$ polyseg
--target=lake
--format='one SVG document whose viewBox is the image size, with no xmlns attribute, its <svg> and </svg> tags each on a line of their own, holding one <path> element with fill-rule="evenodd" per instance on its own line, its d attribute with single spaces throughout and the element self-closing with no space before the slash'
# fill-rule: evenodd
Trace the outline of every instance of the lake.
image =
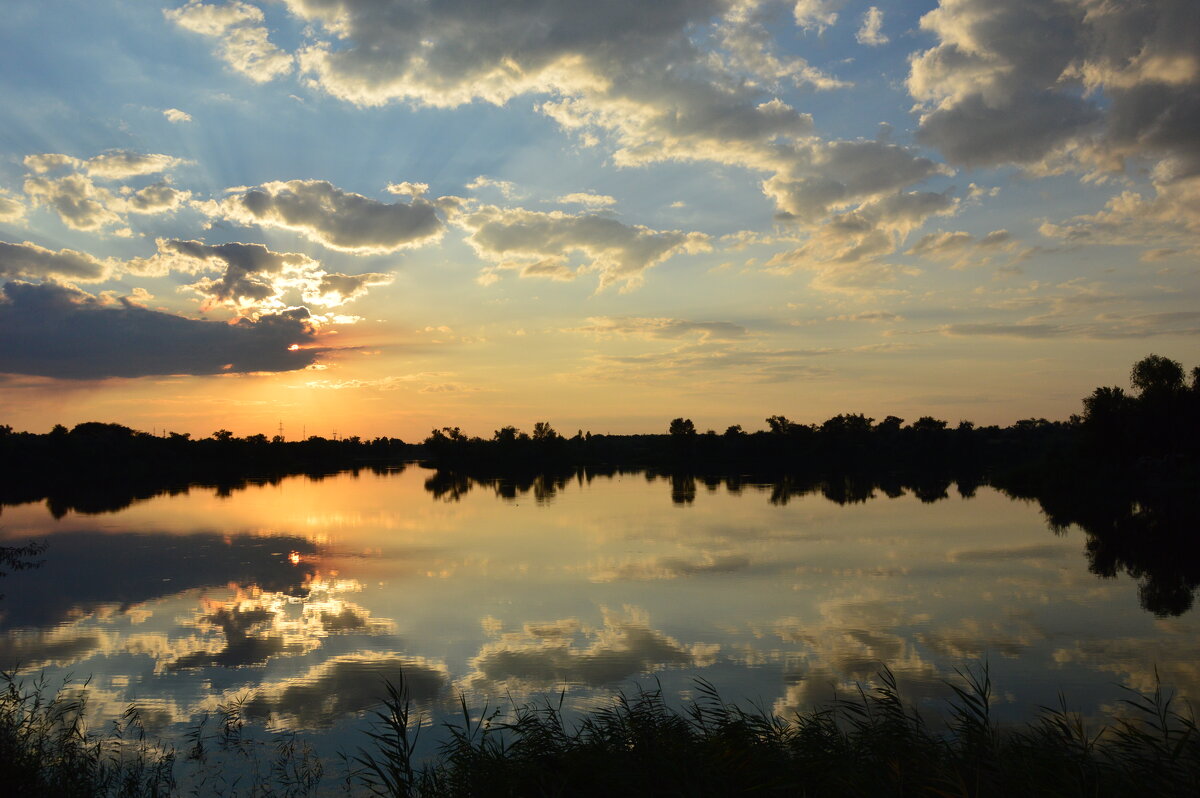
<svg viewBox="0 0 1200 798">
<path fill-rule="evenodd" d="M 93 721 L 113 718 L 134 702 L 152 729 L 168 737 L 216 706 L 237 698 L 255 722 L 310 733 L 327 749 L 358 746 L 366 710 L 383 694 L 383 680 L 401 670 L 417 703 L 434 723 L 457 710 L 460 692 L 474 706 L 552 697 L 575 709 L 597 706 L 617 691 L 660 686 L 672 701 L 687 701 L 701 676 L 731 701 L 754 702 L 783 713 L 813 708 L 871 681 L 884 663 L 896 673 L 904 694 L 935 715 L 944 706 L 957 670 L 986 661 L 997 689 L 996 717 L 1023 720 L 1064 692 L 1072 709 L 1097 718 L 1118 707 L 1124 685 L 1152 691 L 1156 673 L 1184 695 L 1195 696 L 1200 685 L 1200 626 L 1193 611 L 1159 617 L 1143 609 L 1138 578 L 1102 578 L 1089 570 L 1088 536 L 1079 529 L 1051 530 L 1037 503 L 1018 501 L 990 488 L 921 495 L 874 490 L 870 500 L 839 503 L 768 480 L 672 478 L 639 472 L 480 482 L 412 465 L 385 471 L 289 478 L 227 491 L 205 486 L 141 500 L 115 512 L 87 514 L 34 502 L 6 507 L 0 517 L 0 544 L 47 540 L 43 566 L 0 579 L 0 667 L 51 680 L 88 678 Z"/>
</svg>

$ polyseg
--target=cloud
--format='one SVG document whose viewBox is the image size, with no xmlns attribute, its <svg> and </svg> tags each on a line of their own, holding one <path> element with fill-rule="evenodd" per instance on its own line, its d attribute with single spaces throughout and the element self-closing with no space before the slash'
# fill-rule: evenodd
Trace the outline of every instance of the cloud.
<svg viewBox="0 0 1200 798">
<path fill-rule="evenodd" d="M 8 193 L 0 189 L 0 224 L 9 224 L 16 223 L 24 219 L 26 211 L 26 207 L 20 200 L 8 195 Z"/>
<path fill-rule="evenodd" d="M 989 562 L 1034 559 L 1057 559 L 1075 555 L 1074 547 L 1051 544 L 1028 544 L 1026 545 L 950 551 L 946 556 L 949 562 Z"/>
<path fill-rule="evenodd" d="M 833 373 L 830 369 L 812 364 L 812 360 L 836 351 L 831 349 L 770 349 L 759 346 L 745 346 L 716 341 L 710 342 L 703 341 L 680 345 L 668 351 L 626 355 L 595 355 L 588 366 L 577 372 L 577 376 L 589 379 L 608 380 L 641 383 L 672 383 L 683 378 L 695 387 L 701 381 L 749 383 L 777 383 L 803 379 L 817 379 L 826 377 Z"/>
<path fill-rule="evenodd" d="M 992 231 L 979 238 L 969 233 L 961 231 L 950 232 L 940 231 L 924 235 L 907 250 L 907 254 L 933 261 L 949 263 L 952 269 L 963 269 L 971 266 L 990 265 L 997 254 L 1012 253 L 1017 243 L 1006 229 Z"/>
<path fill-rule="evenodd" d="M 891 312 L 883 311 L 864 311 L 859 313 L 829 317 L 825 320 L 830 321 L 861 322 L 894 322 L 904 320 L 904 317 Z"/>
<path fill-rule="evenodd" d="M 856 34 L 856 41 L 867 46 L 880 46 L 889 42 L 889 37 L 882 33 L 883 13 L 878 7 L 872 6 L 863 14 L 862 23 Z"/>
<path fill-rule="evenodd" d="M 902 188 L 948 172 L 946 168 L 901 146 L 879 141 L 858 140 L 814 143 L 797 150 L 786 168 L 764 182 L 763 189 L 786 217 L 802 222 L 817 223 L 831 212 L 869 201 L 880 201 L 890 196 L 910 196 L 896 193 Z"/>
<path fill-rule="evenodd" d="M 1125 191 L 1109 200 L 1104 209 L 1094 214 L 1078 216 L 1061 223 L 1045 222 L 1038 229 L 1042 235 L 1072 244 L 1082 244 L 1150 247 L 1149 254 L 1167 247 L 1183 255 L 1200 253 L 1200 175 L 1173 181 L 1159 171 L 1152 196 L 1132 191 Z"/>
<path fill-rule="evenodd" d="M 164 180 L 152 184 L 136 191 L 131 190 L 123 191 L 124 197 L 121 206 L 126 212 L 141 214 L 155 214 L 175 211 L 184 205 L 191 197 L 191 192 L 175 189 L 168 182 Z"/>
<path fill-rule="evenodd" d="M 900 628 L 928 624 L 928 615 L 911 613 L 899 597 L 877 598 L 869 594 L 857 599 L 832 599 L 819 603 L 820 619 L 803 621 L 798 618 L 781 618 L 770 632 L 787 642 L 804 644 L 810 651 L 792 657 L 784 677 L 788 685 L 787 694 L 776 702 L 775 711 L 784 714 L 809 710 L 815 705 L 825 705 L 837 693 L 854 692 L 858 684 L 870 686 L 877 683 L 877 674 L 884 663 L 895 674 L 905 697 L 918 702 L 923 698 L 948 696 L 952 691 L 935 665 L 925 660 L 920 649 L 907 635 L 894 631 Z"/>
<path fill-rule="evenodd" d="M 117 204 L 118 200 L 111 192 L 94 184 L 87 176 L 80 174 L 69 174 L 59 178 L 39 177 L 28 177 L 24 183 L 24 190 L 34 206 L 47 205 L 53 208 L 67 227 L 83 231 L 98 231 L 124 222 L 122 216 L 110 209 L 110 205 Z"/>
<path fill-rule="evenodd" d="M 3 300 L 0 304 L 0 339 L 8 343 L 0 352 L 0 372 L 70 379 L 93 379 L 169 374 L 212 374 L 261 371 L 286 371 L 304 368 L 313 362 L 320 350 L 288 348 L 313 341 L 313 334 L 298 314 L 265 316 L 256 321 L 242 319 L 233 324 L 194 320 L 143 308 L 123 300 L 109 305 L 84 292 L 51 283 L 38 285 L 22 282 L 8 282 L 3 288 Z"/>
<path fill-rule="evenodd" d="M 609 216 L 584 213 L 540 212 L 524 209 L 472 204 L 451 213 L 451 222 L 469 232 L 467 241 L 480 256 L 496 263 L 484 275 L 493 275 L 497 269 L 517 270 L 524 276 L 538 276 L 570 280 L 580 273 L 598 273 L 600 290 L 619 283 L 627 291 L 643 282 L 645 271 L 675 255 L 709 251 L 709 237 L 701 233 L 676 231 L 657 231 L 638 225 L 627 225 Z M 569 265 L 572 252 L 581 255 L 587 262 L 575 270 Z"/>
<path fill-rule="evenodd" d="M 0 665 L 7 669 L 13 669 L 19 664 L 24 672 L 53 666 L 68 667 L 112 646 L 111 633 L 93 630 L 85 631 L 65 624 L 50 629 L 26 630 L 10 630 L 0 638 Z"/>
<path fill-rule="evenodd" d="M 325 271 L 319 262 L 301 253 L 275 252 L 260 244 L 233 242 L 209 246 L 201 241 L 157 239 L 157 253 L 149 258 L 131 260 L 126 268 L 134 274 L 162 276 L 170 272 L 189 274 L 220 273 L 215 277 L 206 277 L 187 286 L 207 299 L 210 304 L 225 304 L 252 318 L 265 313 L 277 313 L 290 307 L 284 297 L 289 292 L 296 292 L 296 298 L 308 305 L 335 308 L 366 294 L 370 287 L 391 283 L 392 275 L 379 273 L 352 275 Z M 320 323 L 324 319 L 313 317 L 309 322 Z"/>
<path fill-rule="evenodd" d="M 808 64 L 803 58 L 779 53 L 768 27 L 774 20 L 775 9 L 769 4 L 754 2 L 734 2 L 717 24 L 715 38 L 719 46 L 709 57 L 721 60 L 724 70 L 731 74 L 745 73 L 747 81 L 775 87 L 786 81 L 797 86 L 826 90 L 846 87 L 850 85 Z"/>
<path fill-rule="evenodd" d="M 179 109 L 173 108 L 163 110 L 163 115 L 169 122 L 177 124 L 192 122 L 192 116 L 188 113 Z"/>
<path fill-rule="evenodd" d="M 821 31 L 836 24 L 838 16 L 837 12 L 843 4 L 845 0 L 796 0 L 793 10 L 793 14 L 796 24 L 803 29 L 816 28 Z"/>
<path fill-rule="evenodd" d="M 828 90 L 848 85 L 809 66 L 803 59 L 777 53 L 764 22 L 772 12 L 758 3 L 723 0 L 658 0 L 649 11 L 645 4 L 564 0 L 552 4 L 516 5 L 473 0 L 456 3 L 380 3 L 369 0 L 285 0 L 285 8 L 305 26 L 311 38 L 295 52 L 302 76 L 310 85 L 344 101 L 367 107 L 399 102 L 451 108 L 478 100 L 502 105 L 519 96 L 536 95 L 535 107 L 586 146 L 605 144 L 617 166 L 636 166 L 668 161 L 699 161 L 743 168 L 766 174 L 764 190 L 783 213 L 816 224 L 828 212 L 853 208 L 949 171 L 907 147 L 879 142 L 847 141 L 823 142 L 815 137 L 812 117 L 784 103 L 775 89 L 784 81 Z M 221 36 L 233 26 L 258 25 L 261 15 L 236 6 L 217 21 L 192 2 L 185 9 L 196 7 L 194 29 Z M 799 25 L 818 28 L 834 23 L 839 3 L 801 0 L 793 10 Z M 552 260 L 523 266 L 524 271 L 565 279 L 570 272 Z M 476 180 L 471 186 L 512 190 L 498 181 Z"/>
<path fill-rule="evenodd" d="M 296 284 L 285 278 L 315 279 L 320 266 L 309 257 L 298 253 L 277 253 L 260 244 L 233 243 L 207 245 L 197 241 L 158 240 L 158 256 L 150 260 L 144 270 L 149 270 L 149 263 L 157 261 L 157 271 L 173 270 L 192 273 L 216 269 L 223 272 L 217 279 L 202 279 L 188 287 L 215 302 L 260 311 L 267 309 L 281 310 L 286 306 L 282 299 L 283 290 Z"/>
<path fill-rule="evenodd" d="M 480 175 L 470 182 L 466 184 L 465 188 L 469 190 L 478 190 L 484 188 L 495 188 L 505 199 L 513 199 L 518 197 L 519 193 L 515 184 L 510 181 L 494 179 L 483 175 Z"/>
<path fill-rule="evenodd" d="M 272 719 L 272 724 L 292 728 L 325 728 L 345 716 L 380 705 L 386 693 L 385 682 L 404 686 L 414 701 L 424 703 L 441 696 L 450 682 L 446 666 L 421 658 L 366 651 L 362 653 L 333 657 L 304 674 L 278 685 L 261 689 L 246 705 L 246 712 L 252 717 Z"/>
<path fill-rule="evenodd" d="M 864 203 L 854 210 L 836 215 L 813 229 L 800 247 L 775 254 L 766 264 L 767 270 L 786 275 L 802 270 L 814 273 L 810 286 L 820 290 L 853 293 L 876 290 L 903 277 L 918 274 L 920 270 L 883 262 L 882 258 L 895 252 L 906 236 L 932 216 L 955 214 L 961 202 L 947 193 L 906 192 L 888 194 Z"/>
<path fill-rule="evenodd" d="M 34 206 L 49 205 L 69 228 L 85 231 L 95 231 L 125 223 L 125 213 L 154 214 L 175 211 L 192 196 L 190 192 L 174 189 L 166 178 L 137 190 L 125 185 L 116 193 L 98 185 L 93 180 L 118 180 L 161 173 L 186 162 L 181 159 L 161 154 L 146 154 L 123 150 L 112 150 L 86 160 L 56 153 L 35 154 L 24 157 L 24 164 L 30 171 L 24 182 L 24 190 Z M 70 170 L 68 174 L 51 178 L 48 173 Z M 128 235 L 131 231 L 123 230 L 117 234 Z"/>
<path fill-rule="evenodd" d="M 214 653 L 207 650 L 193 651 L 177 658 L 167 665 L 167 669 L 174 671 L 185 669 L 214 666 L 228 668 L 263 664 L 270 658 L 286 654 L 295 655 L 303 652 L 303 647 L 286 641 L 283 636 L 271 633 L 271 626 L 278 613 L 262 606 L 241 607 L 237 606 L 223 606 L 201 619 L 201 625 L 220 630 L 225 640 L 222 648 Z"/>
<path fill-rule="evenodd" d="M 140 153 L 124 150 L 111 150 L 82 162 L 83 167 L 90 176 L 100 179 L 115 180 L 138 176 L 150 175 L 164 172 L 184 163 L 184 160 L 164 154 Z"/>
<path fill-rule="evenodd" d="M 439 239 L 444 229 L 433 204 L 419 197 L 414 197 L 411 202 L 383 203 L 358 194 L 343 191 L 327 181 L 315 180 L 272 181 L 253 188 L 241 189 L 221 200 L 201 203 L 197 206 L 210 216 L 249 225 L 290 230 L 334 250 L 359 254 L 381 254 L 423 245 Z"/>
<path fill-rule="evenodd" d="M 293 57 L 281 50 L 269 41 L 267 29 L 262 25 L 264 15 L 260 8 L 236 0 L 222 5 L 209 5 L 193 0 L 176 9 L 163 10 L 165 18 L 186 30 L 221 39 L 217 53 L 230 67 L 257 82 L 265 82 L 290 73 L 294 66 Z"/>
<path fill-rule="evenodd" d="M 1157 313 L 1125 315 L 1117 314 L 1102 314 L 1092 319 L 1066 323 L 1030 320 L 1009 323 L 997 322 L 956 323 L 941 326 L 937 330 L 945 335 L 958 337 L 979 336 L 1029 339 L 1036 340 L 1065 337 L 1084 338 L 1107 340 L 1116 339 L 1137 339 L 1168 335 L 1177 336 L 1200 336 L 1200 311 L 1170 311 Z"/>
<path fill-rule="evenodd" d="M 1130 156 L 1177 162 L 1180 175 L 1200 174 L 1200 140 L 1193 134 L 1200 120 L 1200 56 L 1196 56 L 1200 26 L 1190 0 L 1166 0 L 1154 3 L 1095 3 L 1088 0 L 1067 0 L 1051 3 L 1023 0 L 999 4 L 985 0 L 945 0 L 921 19 L 921 28 L 937 36 L 939 44 L 912 57 L 907 87 L 923 108 L 917 141 L 938 148 L 950 161 L 974 167 L 1014 162 L 1039 171 L 1076 167 L 1118 172 Z"/>
<path fill-rule="evenodd" d="M 617 201 L 614 197 L 607 195 L 602 195 L 589 192 L 577 192 L 558 197 L 557 202 L 571 204 L 581 204 L 591 208 L 601 208 L 615 205 Z"/>
<path fill-rule="evenodd" d="M 306 255 L 298 253 L 276 253 L 262 244 L 233 242 L 211 246 L 200 241 L 157 239 L 157 254 L 149 259 L 131 261 L 130 268 L 137 274 L 164 275 L 171 271 L 187 273 L 196 273 L 216 268 L 225 270 L 232 280 L 238 276 L 258 273 L 271 274 L 278 273 L 288 267 L 307 266 L 316 262 Z"/>
<path fill-rule="evenodd" d="M 708 574 L 726 574 L 746 570 L 751 564 L 747 556 L 739 554 L 723 554 L 719 555 L 708 553 L 698 559 L 687 559 L 676 557 L 659 557 L 642 560 L 634 560 L 602 567 L 597 570 L 590 579 L 594 582 L 668 580 Z"/>
<path fill-rule="evenodd" d="M 589 334 L 599 337 L 617 336 L 665 339 L 670 340 L 693 336 L 703 341 L 714 340 L 729 340 L 743 338 L 748 334 L 746 328 L 729 322 L 699 322 L 668 318 L 612 317 L 593 317 L 588 319 L 588 324 L 568 331 Z"/>
<path fill-rule="evenodd" d="M 404 181 L 399 183 L 389 184 L 384 189 L 389 193 L 403 196 L 407 196 L 415 198 L 424 196 L 429 190 L 429 185 L 425 183 Z"/>
<path fill-rule="evenodd" d="M 390 284 L 394 279 L 392 275 L 380 273 L 366 273 L 355 275 L 350 275 L 339 273 L 324 273 L 315 289 L 306 293 L 304 299 L 314 304 L 332 307 L 336 307 L 366 294 L 370 287 Z"/>
<path fill-rule="evenodd" d="M 59 153 L 46 153 L 26 155 L 22 162 L 30 172 L 39 175 L 67 169 L 84 172 L 97 179 L 116 180 L 165 172 L 187 162 L 182 159 L 159 153 L 139 153 L 134 151 L 115 149 L 85 160 Z"/>
<path fill-rule="evenodd" d="M 100 260 L 89 254 L 68 249 L 63 249 L 56 252 L 29 242 L 18 244 L 0 241 L 0 277 L 8 279 L 20 278 L 41 280 L 52 279 L 86 282 L 99 282 L 107 279 L 113 270 L 113 262 Z"/>
<path fill-rule="evenodd" d="M 626 607 L 624 614 L 605 610 L 602 629 L 587 629 L 576 619 L 566 619 L 540 624 L 526 624 L 521 631 L 498 634 L 495 640 L 484 645 L 471 662 L 473 669 L 467 681 L 479 686 L 489 686 L 512 681 L 540 686 L 574 683 L 595 686 L 610 685 L 630 677 L 667 667 L 702 666 L 711 662 L 717 651 L 717 646 L 700 644 L 687 646 L 651 628 L 646 612 Z"/>
<path fill-rule="evenodd" d="M 35 174 L 42 174 L 63 169 L 77 169 L 83 164 L 81 160 L 64 154 L 54 153 L 29 154 L 22 160 L 25 167 Z"/>
<path fill-rule="evenodd" d="M 443 383 L 430 381 L 437 380 L 443 380 L 447 377 L 453 376 L 453 372 L 422 372 L 413 374 L 389 376 L 381 378 L 365 380 L 358 379 L 338 380 L 318 380 L 305 383 L 304 388 L 322 390 L 367 390 L 390 391 L 424 383 L 419 392 L 431 392 L 424 389 Z"/>
</svg>

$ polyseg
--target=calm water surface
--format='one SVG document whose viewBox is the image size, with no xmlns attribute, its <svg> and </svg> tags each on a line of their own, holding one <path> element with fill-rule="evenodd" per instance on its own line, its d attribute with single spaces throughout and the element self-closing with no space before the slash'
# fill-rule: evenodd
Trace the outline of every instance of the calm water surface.
<svg viewBox="0 0 1200 798">
<path fill-rule="evenodd" d="M 457 708 L 457 696 L 527 699 L 565 691 L 568 706 L 593 707 L 617 690 L 659 684 L 684 701 L 698 676 L 708 679 L 730 700 L 754 700 L 780 711 L 810 708 L 871 679 L 883 662 L 896 672 L 907 695 L 935 711 L 944 704 L 955 668 L 986 658 L 998 689 L 1000 718 L 1023 719 L 1064 691 L 1074 708 L 1092 716 L 1118 704 L 1120 683 L 1153 689 L 1155 666 L 1165 682 L 1194 697 L 1200 687 L 1200 627 L 1194 613 L 1160 619 L 1140 608 L 1135 580 L 1090 574 L 1082 531 L 1051 532 L 1036 504 L 1014 501 L 990 489 L 925 504 L 910 494 L 839 506 L 819 495 L 793 496 L 783 504 L 771 485 L 713 486 L 627 475 L 502 491 L 486 486 L 431 493 L 426 484 L 433 472 L 414 466 L 393 473 L 296 477 L 219 496 L 211 487 L 142 501 L 114 514 L 52 516 L 42 503 L 8 507 L 0 518 L 0 542 L 49 541 L 42 568 L 8 575 L 0 585 L 0 668 L 91 679 L 91 710 L 102 720 L 136 702 L 159 731 L 167 734 L 235 696 L 271 727 L 310 731 L 334 746 L 357 745 L 364 712 L 382 692 L 382 678 L 402 667 L 412 692 L 434 719 Z"/>
</svg>

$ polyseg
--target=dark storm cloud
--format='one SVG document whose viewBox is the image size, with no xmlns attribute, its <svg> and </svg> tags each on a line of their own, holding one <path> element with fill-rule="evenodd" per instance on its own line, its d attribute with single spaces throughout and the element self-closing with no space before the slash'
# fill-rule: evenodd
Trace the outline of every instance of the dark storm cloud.
<svg viewBox="0 0 1200 798">
<path fill-rule="evenodd" d="M 94 379 L 169 374 L 210 374 L 259 371 L 285 371 L 303 368 L 314 361 L 315 350 L 289 351 L 289 345 L 309 342 L 314 337 L 298 314 L 265 316 L 256 321 L 240 320 L 233 324 L 189 319 L 140 307 L 124 300 L 109 305 L 84 292 L 51 283 L 38 285 L 12 281 L 4 286 L 0 312 L 0 372 L 74 379 Z"/>
</svg>

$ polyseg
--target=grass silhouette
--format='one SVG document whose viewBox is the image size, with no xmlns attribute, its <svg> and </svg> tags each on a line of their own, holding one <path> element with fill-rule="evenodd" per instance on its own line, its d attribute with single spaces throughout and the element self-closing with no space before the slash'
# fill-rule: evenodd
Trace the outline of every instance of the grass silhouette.
<svg viewBox="0 0 1200 798">
<path fill-rule="evenodd" d="M 460 695 L 461 718 L 446 724 L 438 754 L 420 759 L 416 744 L 428 718 L 414 709 L 403 682 L 383 685 L 383 706 L 374 712 L 364 747 L 341 755 L 343 778 L 333 786 L 317 753 L 293 734 L 249 734 L 238 701 L 194 722 L 177 749 L 148 740 L 135 706 L 103 733 L 85 728 L 87 684 L 51 691 L 43 678 L 26 687 L 11 673 L 0 673 L 0 785 L 8 794 L 38 796 L 287 796 L 350 794 L 428 798 L 480 796 L 946 796 L 1195 796 L 1200 779 L 1200 738 L 1193 709 L 1159 686 L 1152 694 L 1128 690 L 1120 711 L 1103 726 L 1091 729 L 1060 694 L 1059 706 L 1043 707 L 1034 721 L 1003 727 L 992 718 L 993 687 L 986 663 L 960 669 L 945 724 L 933 724 L 902 698 L 894 674 L 884 667 L 875 685 L 819 708 L 785 717 L 761 707 L 744 707 L 724 701 L 711 682 L 696 680 L 696 697 L 679 710 L 669 706 L 660 687 L 618 694 L 612 701 L 576 718 L 563 709 L 565 693 L 536 702 L 473 710 Z"/>
</svg>

